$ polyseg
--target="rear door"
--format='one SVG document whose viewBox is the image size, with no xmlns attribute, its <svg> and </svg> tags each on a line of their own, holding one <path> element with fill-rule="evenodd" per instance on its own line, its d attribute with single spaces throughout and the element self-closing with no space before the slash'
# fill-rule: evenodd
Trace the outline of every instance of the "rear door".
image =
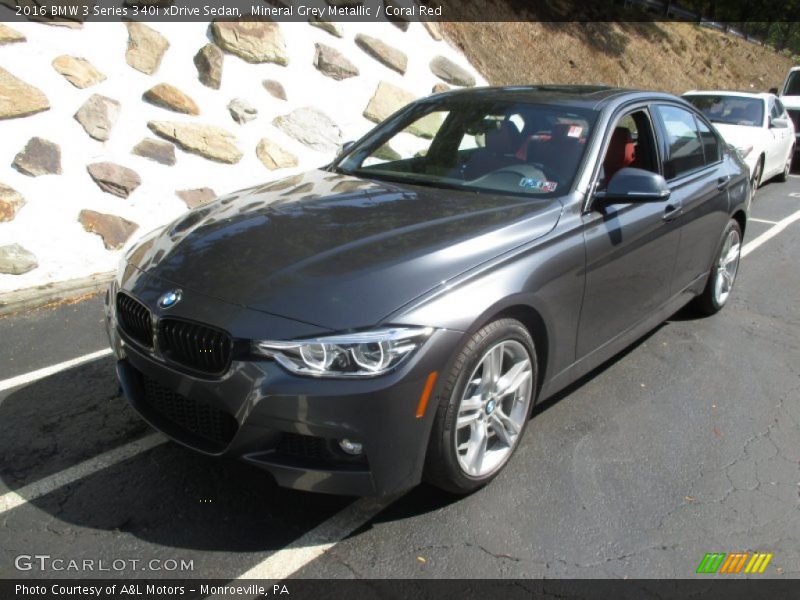
<svg viewBox="0 0 800 600">
<path fill-rule="evenodd" d="M 721 233 L 728 219 L 728 188 L 732 179 L 723 162 L 722 141 L 718 135 L 699 113 L 687 107 L 665 103 L 654 105 L 663 157 L 664 174 L 671 191 L 670 199 L 681 206 L 681 214 L 674 220 L 680 231 L 680 239 L 672 284 L 672 295 L 680 294 L 689 288 L 703 285 L 717 247 Z"/>
<path fill-rule="evenodd" d="M 775 172 L 778 173 L 782 172 L 794 141 L 793 130 L 789 127 L 770 127 L 769 130 L 777 139 L 775 151 L 776 157 Z M 786 121 L 788 126 L 792 123 L 783 105 L 777 98 L 770 99 L 770 110 L 769 114 L 771 119 L 782 119 Z"/>
</svg>

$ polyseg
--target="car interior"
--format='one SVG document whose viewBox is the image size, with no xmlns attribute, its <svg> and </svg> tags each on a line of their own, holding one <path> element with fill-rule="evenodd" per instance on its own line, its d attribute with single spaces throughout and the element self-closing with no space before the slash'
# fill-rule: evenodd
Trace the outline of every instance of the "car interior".
<svg viewBox="0 0 800 600">
<path fill-rule="evenodd" d="M 443 113 L 438 131 L 427 140 L 415 133 L 419 120 L 409 125 L 401 132 L 375 143 L 376 149 L 355 158 L 359 165 L 356 169 L 364 176 L 395 177 L 400 180 L 435 181 L 439 184 L 516 193 L 539 194 L 552 192 L 570 185 L 585 150 L 592 124 L 588 116 L 533 106 L 511 106 L 502 111 L 475 110 Z M 630 167 L 659 172 L 654 131 L 649 114 L 644 109 L 631 112 L 618 120 L 608 143 L 596 189 L 605 189 L 613 176 L 621 169 Z M 386 147 L 392 148 L 393 156 L 386 158 Z"/>
<path fill-rule="evenodd" d="M 452 111 L 443 116 L 441 126 L 431 139 L 426 140 L 413 133 L 418 130 L 417 121 L 376 146 L 390 146 L 400 157 L 390 161 L 378 156 L 375 150 L 359 160 L 358 170 L 364 175 L 405 176 L 409 179 L 434 180 L 442 184 L 455 184 L 461 187 L 529 194 L 549 193 L 568 186 L 574 177 L 585 149 L 591 126 L 590 116 L 541 107 L 512 105 L 503 110 L 476 110 Z"/>
</svg>

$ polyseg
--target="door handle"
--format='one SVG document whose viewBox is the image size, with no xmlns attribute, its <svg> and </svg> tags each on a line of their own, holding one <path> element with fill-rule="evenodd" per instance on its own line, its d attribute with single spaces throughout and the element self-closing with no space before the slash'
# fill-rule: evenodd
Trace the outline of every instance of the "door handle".
<svg viewBox="0 0 800 600">
<path fill-rule="evenodd" d="M 682 205 L 679 203 L 670 203 L 666 205 L 662 219 L 667 222 L 675 219 L 682 214 Z"/>
<path fill-rule="evenodd" d="M 731 174 L 717 178 L 717 190 L 723 190 L 727 188 L 732 178 Z"/>
</svg>

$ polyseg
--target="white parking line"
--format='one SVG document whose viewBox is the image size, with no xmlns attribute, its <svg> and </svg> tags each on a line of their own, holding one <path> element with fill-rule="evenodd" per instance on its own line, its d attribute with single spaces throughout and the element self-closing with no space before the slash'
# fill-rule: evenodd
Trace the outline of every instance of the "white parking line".
<svg viewBox="0 0 800 600">
<path fill-rule="evenodd" d="M 284 548 L 273 553 L 263 561 L 239 576 L 238 580 L 249 579 L 261 579 L 280 580 L 285 579 L 327 551 L 337 543 L 368 522 L 380 512 L 397 500 L 398 495 L 381 498 L 362 498 L 349 505 Z"/>
<path fill-rule="evenodd" d="M 41 497 L 53 491 L 99 471 L 112 466 L 166 442 L 166 438 L 160 434 L 155 433 L 122 446 L 111 450 L 30 484 L 15 491 L 8 492 L 0 496 L 0 514 Z"/>
<path fill-rule="evenodd" d="M 768 220 L 751 217 L 747 219 L 749 221 L 768 224 L 774 225 L 778 223 L 775 221 Z"/>
<path fill-rule="evenodd" d="M 787 217 L 779 221 L 772 227 L 743 246 L 741 250 L 741 257 L 745 257 L 759 247 L 779 234 L 794 222 L 800 220 L 800 210 Z"/>
<path fill-rule="evenodd" d="M 60 363 L 24 374 L 0 381 L 0 392 L 22 385 L 34 382 L 57 373 L 112 354 L 112 349 L 107 348 Z"/>
</svg>

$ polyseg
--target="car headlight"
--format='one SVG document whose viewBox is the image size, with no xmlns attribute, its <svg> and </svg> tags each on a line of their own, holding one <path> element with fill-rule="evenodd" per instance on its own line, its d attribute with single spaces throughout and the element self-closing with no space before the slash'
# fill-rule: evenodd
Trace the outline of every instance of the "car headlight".
<svg viewBox="0 0 800 600">
<path fill-rule="evenodd" d="M 737 146 L 736 151 L 740 157 L 740 158 L 744 159 L 752 152 L 753 148 L 753 146 L 745 146 L 743 147 L 738 147 Z"/>
<path fill-rule="evenodd" d="M 378 329 L 371 331 L 291 341 L 252 341 L 252 348 L 255 353 L 273 358 L 284 367 L 293 373 L 300 375 L 322 377 L 374 377 L 387 373 L 416 351 L 432 333 L 433 328 L 403 327 Z"/>
</svg>

